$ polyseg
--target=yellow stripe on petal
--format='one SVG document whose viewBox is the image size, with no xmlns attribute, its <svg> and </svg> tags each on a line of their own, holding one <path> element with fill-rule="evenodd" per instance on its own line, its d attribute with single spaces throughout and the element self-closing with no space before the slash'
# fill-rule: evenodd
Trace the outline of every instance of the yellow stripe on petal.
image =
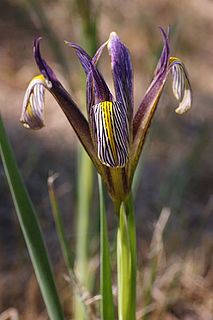
<svg viewBox="0 0 213 320">
<path fill-rule="evenodd" d="M 46 80 L 42 74 L 33 78 L 30 82 L 26 91 L 23 102 L 21 118 L 20 119 L 21 123 L 27 128 L 35 129 L 39 129 L 43 127 L 44 125 L 44 94 L 45 88 L 50 88 L 51 84 Z"/>
<path fill-rule="evenodd" d="M 114 101 L 104 101 L 97 104 L 92 107 L 90 115 L 92 122 L 92 132 L 94 140 L 96 144 L 99 160 L 104 164 L 110 167 L 124 167 L 128 159 L 129 134 L 127 114 L 125 111 L 126 110 L 120 102 Z"/>
<path fill-rule="evenodd" d="M 113 131 L 115 130 L 113 127 L 113 114 L 112 110 L 113 106 L 113 103 L 108 101 L 106 101 L 100 103 L 100 107 L 102 110 L 104 126 L 106 131 L 106 136 L 108 137 L 110 146 L 113 154 L 114 159 L 118 160 L 117 159 L 117 155 L 115 143 L 115 136 Z"/>
<path fill-rule="evenodd" d="M 170 64 L 170 68 L 173 79 L 172 87 L 174 95 L 179 102 L 179 107 L 175 109 L 176 113 L 181 114 L 185 113 L 185 112 L 191 108 L 192 104 L 192 92 L 191 87 L 187 73 L 187 72 L 184 65 L 181 61 L 181 60 L 175 57 L 170 57 L 170 61 L 169 59 Z"/>
</svg>

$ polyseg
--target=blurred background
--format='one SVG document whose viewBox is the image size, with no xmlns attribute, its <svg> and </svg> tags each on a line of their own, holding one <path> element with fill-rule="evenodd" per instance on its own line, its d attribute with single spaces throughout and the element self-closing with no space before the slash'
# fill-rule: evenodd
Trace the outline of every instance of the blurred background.
<svg viewBox="0 0 213 320">
<path fill-rule="evenodd" d="M 131 53 L 134 70 L 135 111 L 149 84 L 162 47 L 162 41 L 158 26 L 166 27 L 172 25 L 171 40 L 172 55 L 180 57 L 186 66 L 189 74 L 193 91 L 193 107 L 187 114 L 180 116 L 174 113 L 176 102 L 172 95 L 170 78 L 161 99 L 146 141 L 135 184 L 136 196 L 136 214 L 138 243 L 139 269 L 148 270 L 150 244 L 156 223 L 163 208 L 168 208 L 170 215 L 164 234 L 164 252 L 159 269 L 158 279 L 161 283 L 161 292 L 156 292 L 153 299 L 158 302 L 158 310 L 164 306 L 163 318 L 153 312 L 149 319 L 158 319 L 211 320 L 213 311 L 213 274 L 212 265 L 213 241 L 212 237 L 213 219 L 213 134 L 212 129 L 213 111 L 213 44 L 212 40 L 213 28 L 213 0 L 184 0 L 178 1 L 158 0 L 112 1 L 92 1 L 92 10 L 97 22 L 97 39 L 100 44 L 107 40 L 111 31 L 116 31 Z M 58 277 L 58 282 L 65 304 L 70 304 L 63 278 L 64 267 L 61 258 L 50 207 L 46 180 L 50 172 L 59 172 L 59 178 L 56 184 L 58 197 L 71 247 L 75 247 L 76 235 L 75 222 L 77 158 L 76 153 L 77 140 L 73 131 L 62 112 L 52 97 L 47 93 L 45 116 L 47 126 L 40 131 L 30 131 L 23 128 L 19 122 L 24 92 L 31 78 L 38 73 L 32 54 L 32 41 L 37 36 L 42 36 L 42 53 L 79 106 L 84 109 L 85 99 L 85 79 L 74 51 L 64 44 L 64 39 L 84 45 L 81 37 L 82 25 L 75 0 L 59 0 L 27 1 L 15 0 L 0 0 L 0 111 L 15 152 L 19 166 L 33 201 L 37 209 L 51 257 Z M 26 248 L 16 216 L 1 162 L 0 164 L 0 314 L 9 308 L 15 308 L 22 319 L 46 319 L 43 305 Z M 91 220 L 95 221 L 90 229 L 90 243 L 93 259 L 98 257 L 98 237 L 97 233 L 98 219 L 97 209 L 94 205 L 91 211 Z M 109 57 L 106 49 L 101 58 L 99 66 L 112 89 L 112 83 Z M 116 220 L 109 209 L 109 227 L 111 238 L 115 238 Z M 94 186 L 94 200 L 98 197 Z M 171 299 L 167 302 L 167 290 Z"/>
</svg>

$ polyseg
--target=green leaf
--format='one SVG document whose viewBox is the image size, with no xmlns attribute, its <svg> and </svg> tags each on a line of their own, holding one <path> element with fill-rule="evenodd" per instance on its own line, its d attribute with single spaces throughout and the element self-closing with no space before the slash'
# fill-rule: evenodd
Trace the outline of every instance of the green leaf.
<svg viewBox="0 0 213 320">
<path fill-rule="evenodd" d="M 109 245 L 107 230 L 106 212 L 105 207 L 103 189 L 101 178 L 102 177 L 98 176 L 99 184 L 100 211 L 100 233 L 101 257 L 100 274 L 101 296 L 102 297 L 101 302 L 101 320 L 114 320 L 114 310 L 112 290 L 111 267 Z"/>
<path fill-rule="evenodd" d="M 117 262 L 118 284 L 118 310 L 119 320 L 135 320 L 136 314 L 136 239 L 135 230 L 134 211 L 132 201 L 132 195 L 130 195 L 126 201 L 121 204 L 119 216 L 119 225 L 117 233 Z"/>
<path fill-rule="evenodd" d="M 90 212 L 93 187 L 93 168 L 91 160 L 80 145 L 78 151 L 77 190 L 77 220 L 76 227 L 77 231 L 76 246 L 76 250 L 75 269 L 78 276 L 79 282 L 88 289 L 91 290 L 94 283 L 94 273 L 90 273 L 89 258 L 89 233 L 91 220 L 90 219 Z M 88 315 L 85 311 L 85 308 L 82 307 L 82 301 L 77 298 L 75 302 L 75 307 L 74 318 L 76 319 L 83 320 L 88 319 Z"/>
<path fill-rule="evenodd" d="M 83 289 L 75 274 L 74 267 L 74 256 L 70 250 L 68 241 L 66 237 L 63 223 L 62 219 L 62 215 L 59 206 L 54 186 L 54 182 L 58 175 L 56 173 L 48 177 L 48 185 L 49 197 L 51 205 L 54 220 L 59 241 L 65 264 L 67 268 L 69 275 L 69 279 L 73 287 L 75 294 L 76 300 L 78 304 L 79 310 L 78 317 L 77 319 L 85 318 L 89 312 L 89 307 L 84 301 L 83 296 L 85 293 L 85 288 Z"/>
<path fill-rule="evenodd" d="M 69 245 L 65 234 L 64 227 L 62 219 L 62 216 L 59 207 L 58 201 L 55 192 L 54 186 L 54 182 L 55 180 L 58 176 L 59 175 L 55 174 L 48 177 L 48 185 L 49 197 L 51 205 L 53 217 L 55 222 L 57 234 L 58 236 L 61 249 L 64 259 L 67 268 L 69 272 L 73 272 L 74 264 L 74 258 L 70 251 Z"/>
<path fill-rule="evenodd" d="M 131 192 L 130 194 L 126 201 L 125 200 L 125 205 L 127 217 L 127 225 L 128 229 L 130 246 L 131 256 L 131 282 L 130 280 L 131 289 L 130 287 L 131 297 L 130 314 L 133 317 L 128 319 L 135 319 L 136 311 L 136 286 L 137 266 L 137 259 L 136 238 L 136 232 L 135 219 L 135 215 L 133 203 L 133 197 Z"/>
<path fill-rule="evenodd" d="M 57 292 L 49 259 L 35 211 L 18 169 L 16 161 L 10 144 L 6 134 L 0 114 L 0 153 L 8 182 L 14 203 L 19 221 L 27 246 L 37 278 L 45 304 L 47 308 L 48 314 L 51 320 L 63 320 L 64 318 Z"/>
</svg>

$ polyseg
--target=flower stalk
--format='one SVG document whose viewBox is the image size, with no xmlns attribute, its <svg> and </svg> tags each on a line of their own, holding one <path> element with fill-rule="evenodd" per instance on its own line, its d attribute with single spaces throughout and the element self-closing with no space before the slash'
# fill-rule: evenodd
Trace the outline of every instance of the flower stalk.
<svg viewBox="0 0 213 320">
<path fill-rule="evenodd" d="M 119 320 L 135 320 L 136 314 L 136 259 L 137 261 L 136 252 L 136 234 L 134 213 L 134 209 L 132 199 L 132 194 L 130 194 L 126 201 L 122 203 L 120 208 L 119 223 L 117 234 L 117 263 L 118 285 L 118 310 Z"/>
<path fill-rule="evenodd" d="M 115 319 L 113 299 L 112 289 L 111 268 L 110 253 L 110 249 L 108 237 L 107 224 L 106 210 L 104 198 L 104 192 L 103 183 L 100 175 L 98 175 L 99 192 L 100 212 L 100 282 L 101 302 L 100 311 L 102 320 L 109 320 L 107 319 L 113 320 Z"/>
</svg>

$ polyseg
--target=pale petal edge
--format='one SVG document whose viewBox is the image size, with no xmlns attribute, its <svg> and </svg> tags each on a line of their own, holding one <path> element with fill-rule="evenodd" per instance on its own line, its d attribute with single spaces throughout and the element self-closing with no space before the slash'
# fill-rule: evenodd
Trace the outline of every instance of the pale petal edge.
<svg viewBox="0 0 213 320">
<path fill-rule="evenodd" d="M 41 75 L 35 76 L 30 82 L 28 86 L 24 96 L 22 108 L 22 112 L 20 120 L 24 127 L 32 129 L 39 129 L 43 127 L 44 125 L 44 94 L 45 88 L 48 88 L 46 82 L 46 80 L 42 74 Z"/>
<path fill-rule="evenodd" d="M 191 108 L 192 104 L 192 91 L 191 86 L 188 75 L 186 69 L 184 65 L 180 59 L 175 57 L 170 57 L 170 62 L 169 69 L 171 72 L 173 78 L 172 87 L 172 88 L 174 95 L 179 102 L 179 106 L 174 111 L 178 114 L 182 114 L 189 110 Z"/>
</svg>

